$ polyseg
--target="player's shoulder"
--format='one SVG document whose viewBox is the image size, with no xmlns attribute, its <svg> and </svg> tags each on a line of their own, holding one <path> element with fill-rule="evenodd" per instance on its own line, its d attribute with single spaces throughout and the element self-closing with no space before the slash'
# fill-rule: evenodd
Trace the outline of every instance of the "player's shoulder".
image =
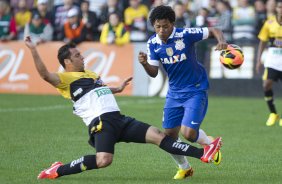
<svg viewBox="0 0 282 184">
<path fill-rule="evenodd" d="M 159 42 L 159 40 L 156 33 L 151 36 L 150 37 L 147 42 L 147 43 L 151 45 L 158 44 Z"/>
</svg>

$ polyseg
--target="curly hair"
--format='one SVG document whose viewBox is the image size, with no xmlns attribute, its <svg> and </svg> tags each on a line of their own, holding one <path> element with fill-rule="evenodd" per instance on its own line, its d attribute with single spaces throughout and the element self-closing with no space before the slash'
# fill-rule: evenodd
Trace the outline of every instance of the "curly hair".
<svg viewBox="0 0 282 184">
<path fill-rule="evenodd" d="M 64 69 L 65 67 L 64 59 L 65 61 L 65 59 L 69 59 L 71 54 L 69 49 L 71 48 L 75 48 L 77 46 L 73 43 L 68 43 L 70 44 L 66 44 L 59 48 L 57 57 L 59 61 L 59 62 L 63 67 Z"/>
<path fill-rule="evenodd" d="M 158 6 L 153 9 L 150 14 L 149 18 L 151 25 L 154 25 L 155 21 L 158 20 L 159 20 L 165 19 L 170 20 L 168 21 L 172 23 L 175 22 L 175 13 L 171 7 L 170 6 L 160 5 L 162 6 Z"/>
</svg>

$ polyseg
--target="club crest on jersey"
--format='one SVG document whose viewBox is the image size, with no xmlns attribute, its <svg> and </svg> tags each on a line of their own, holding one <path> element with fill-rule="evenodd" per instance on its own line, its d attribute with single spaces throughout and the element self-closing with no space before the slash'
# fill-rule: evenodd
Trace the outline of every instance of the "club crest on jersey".
<svg viewBox="0 0 282 184">
<path fill-rule="evenodd" d="M 169 48 L 166 48 L 166 51 L 167 55 L 171 57 L 172 55 L 173 57 L 174 52 L 173 54 L 173 50 L 170 46 Z"/>
<path fill-rule="evenodd" d="M 185 43 L 184 45 L 183 39 L 179 39 L 175 41 L 175 46 L 176 50 L 181 50 L 185 48 Z"/>
</svg>

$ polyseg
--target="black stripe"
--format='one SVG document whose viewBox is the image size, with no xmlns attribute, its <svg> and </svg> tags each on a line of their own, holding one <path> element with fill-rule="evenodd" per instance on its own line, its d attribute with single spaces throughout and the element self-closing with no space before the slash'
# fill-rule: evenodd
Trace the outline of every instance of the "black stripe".
<svg viewBox="0 0 282 184">
<path fill-rule="evenodd" d="M 98 80 L 94 80 L 93 78 L 81 78 L 75 81 L 70 84 L 70 92 L 72 100 L 75 101 L 79 100 L 81 97 L 90 91 L 94 89 L 102 86 L 102 81 Z"/>
</svg>

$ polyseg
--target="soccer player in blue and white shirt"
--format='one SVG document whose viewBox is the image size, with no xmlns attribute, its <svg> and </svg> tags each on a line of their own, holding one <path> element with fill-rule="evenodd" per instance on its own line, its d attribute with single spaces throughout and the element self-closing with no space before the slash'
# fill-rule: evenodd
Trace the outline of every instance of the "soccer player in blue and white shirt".
<svg viewBox="0 0 282 184">
<path fill-rule="evenodd" d="M 197 60 L 194 43 L 214 36 L 218 42 L 216 49 L 219 50 L 226 49 L 228 44 L 226 42 L 221 31 L 215 28 L 177 28 L 174 26 L 175 18 L 175 13 L 170 6 L 158 6 L 152 10 L 149 19 L 155 30 L 156 34 L 150 37 L 147 43 L 147 49 L 148 55 L 142 52 L 139 53 L 138 58 L 140 62 L 149 76 L 153 77 L 157 76 L 160 63 L 161 63 L 169 78 L 169 88 L 167 94 L 163 114 L 163 126 L 165 133 L 177 139 L 179 131 L 182 133 L 183 137 L 192 142 L 196 142 L 202 145 L 208 145 L 212 141 L 200 127 L 206 113 L 208 104 L 208 98 L 207 91 L 209 87 L 208 77 L 204 68 Z M 185 157 L 177 155 L 172 155 L 179 167 L 179 170 L 173 179 L 183 179 L 188 176 L 192 176 L 193 171 Z M 220 151 L 217 155 L 215 164 L 219 164 L 221 157 Z"/>
</svg>

